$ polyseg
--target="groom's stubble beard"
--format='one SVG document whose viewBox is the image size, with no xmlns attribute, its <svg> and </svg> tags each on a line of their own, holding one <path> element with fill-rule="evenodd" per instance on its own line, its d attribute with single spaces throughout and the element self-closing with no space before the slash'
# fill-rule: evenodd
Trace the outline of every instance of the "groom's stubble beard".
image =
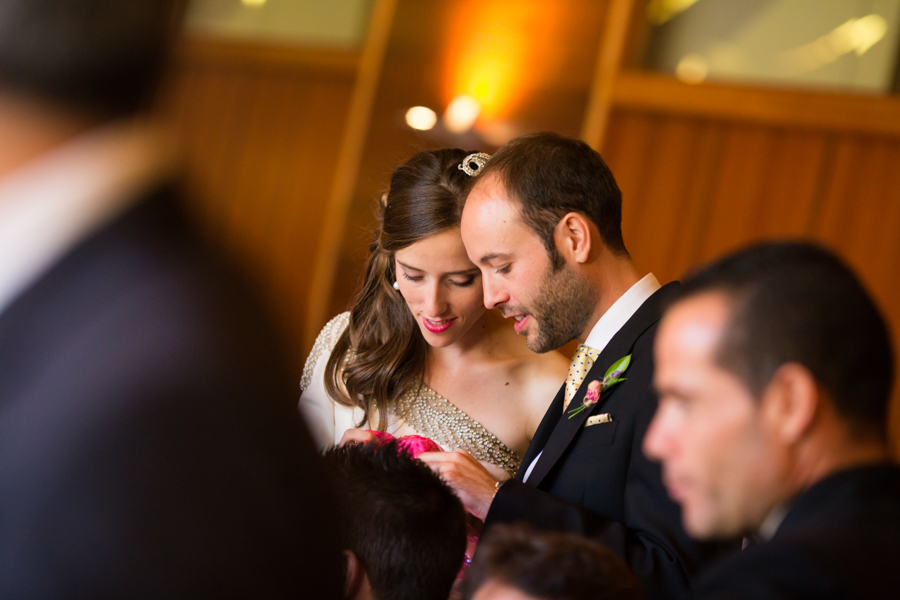
<svg viewBox="0 0 900 600">
<path fill-rule="evenodd" d="M 526 344 L 533 352 L 544 353 L 561 347 L 583 332 L 599 300 L 599 291 L 593 281 L 577 273 L 567 264 L 563 263 L 562 267 L 555 270 L 551 267 L 541 286 L 541 293 L 531 302 L 532 306 L 530 312 L 536 320 L 537 330 L 536 335 L 526 337 Z"/>
</svg>

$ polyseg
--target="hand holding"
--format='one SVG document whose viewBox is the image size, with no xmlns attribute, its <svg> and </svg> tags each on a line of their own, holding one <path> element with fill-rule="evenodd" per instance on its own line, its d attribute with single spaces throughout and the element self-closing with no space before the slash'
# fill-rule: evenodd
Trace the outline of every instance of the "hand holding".
<svg viewBox="0 0 900 600">
<path fill-rule="evenodd" d="M 472 514 L 482 520 L 486 517 L 495 493 L 498 480 L 488 472 L 486 468 L 467 452 L 463 450 L 449 452 L 428 452 L 420 454 L 418 458 L 424 462 L 443 478 L 459 497 L 466 509 Z"/>
</svg>

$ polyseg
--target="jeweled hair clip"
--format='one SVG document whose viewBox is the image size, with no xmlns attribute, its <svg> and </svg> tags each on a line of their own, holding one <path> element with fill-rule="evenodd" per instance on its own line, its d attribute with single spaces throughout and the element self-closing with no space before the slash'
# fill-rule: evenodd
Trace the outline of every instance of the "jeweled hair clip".
<svg viewBox="0 0 900 600">
<path fill-rule="evenodd" d="M 468 155 L 464 158 L 461 164 L 458 165 L 458 169 L 462 170 L 469 176 L 474 177 L 480 174 L 487 162 L 491 157 L 488 153 L 479 152 Z"/>
</svg>

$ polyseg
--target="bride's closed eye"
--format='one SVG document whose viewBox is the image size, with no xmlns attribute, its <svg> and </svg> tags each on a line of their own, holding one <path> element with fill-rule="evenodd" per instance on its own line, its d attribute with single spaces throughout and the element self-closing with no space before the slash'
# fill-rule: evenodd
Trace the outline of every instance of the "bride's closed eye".
<svg viewBox="0 0 900 600">
<path fill-rule="evenodd" d="M 472 275 L 462 281 L 450 280 L 452 284 L 458 287 L 468 287 L 472 285 L 477 277 L 477 275 Z"/>
<path fill-rule="evenodd" d="M 402 277 L 407 280 L 413 282 L 417 282 L 422 280 L 424 276 L 411 276 L 404 272 L 402 272 Z"/>
</svg>

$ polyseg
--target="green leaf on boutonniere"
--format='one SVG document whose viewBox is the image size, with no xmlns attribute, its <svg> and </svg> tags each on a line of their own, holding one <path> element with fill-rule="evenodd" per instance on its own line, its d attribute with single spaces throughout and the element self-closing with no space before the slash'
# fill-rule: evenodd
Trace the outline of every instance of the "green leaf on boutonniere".
<svg viewBox="0 0 900 600">
<path fill-rule="evenodd" d="M 627 369 L 630 364 L 631 358 L 631 353 L 615 362 L 608 370 L 603 379 L 617 379 L 619 375 L 623 374 Z"/>
<path fill-rule="evenodd" d="M 613 386 L 627 380 L 627 378 L 621 377 L 630 365 L 631 357 L 631 353 L 615 362 L 608 370 L 599 385 L 599 393 L 593 392 L 589 389 L 581 406 L 574 407 L 567 412 L 569 420 L 583 411 L 591 407 L 599 401 L 600 395 Z M 591 384 L 598 384 L 594 380 Z M 591 396 L 592 392 L 596 395 Z"/>
</svg>

